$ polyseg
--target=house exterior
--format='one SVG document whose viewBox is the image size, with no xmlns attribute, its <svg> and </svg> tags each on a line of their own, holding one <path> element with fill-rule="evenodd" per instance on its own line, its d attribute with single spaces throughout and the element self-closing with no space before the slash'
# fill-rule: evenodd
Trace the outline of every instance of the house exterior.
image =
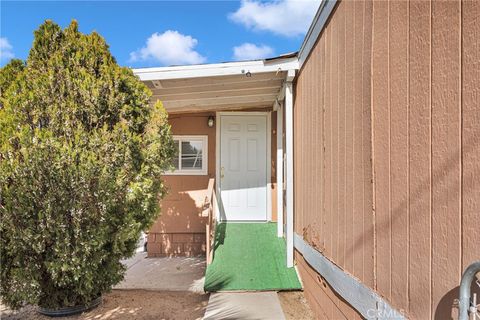
<svg viewBox="0 0 480 320">
<path fill-rule="evenodd" d="M 286 238 L 288 266 L 296 266 L 302 280 L 306 297 L 319 318 L 344 319 L 375 318 L 449 319 L 457 315 L 458 287 L 463 270 L 480 257 L 480 233 L 477 228 L 480 215 L 480 25 L 480 3 L 473 1 L 398 1 L 390 2 L 325 0 L 322 4 L 298 53 L 265 60 L 205 65 L 139 69 L 133 71 L 154 91 L 154 99 L 162 100 L 168 112 L 172 130 L 179 147 L 179 156 L 175 163 L 178 170 L 164 177 L 171 191 L 162 204 L 162 215 L 149 232 L 148 256 L 201 254 L 207 251 L 211 221 L 205 211 L 209 205 L 217 221 L 278 221 L 278 236 Z M 209 185 L 213 180 L 215 185 L 213 197 Z"/>
<path fill-rule="evenodd" d="M 174 160 L 175 171 L 165 174 L 165 180 L 170 192 L 162 202 L 162 215 L 150 230 L 148 237 L 148 256 L 196 255 L 206 253 L 206 226 L 208 217 L 203 214 L 210 179 L 214 179 L 219 201 L 215 204 L 218 220 L 235 221 L 277 221 L 277 156 L 281 158 L 284 153 L 277 155 L 277 110 L 280 105 L 279 99 L 283 100 L 285 81 L 293 79 L 292 72 L 298 69 L 298 59 L 294 54 L 264 61 L 251 61 L 191 66 L 139 69 L 133 71 L 152 89 L 154 101 L 160 99 L 168 112 L 174 141 L 178 143 L 179 157 Z"/>
</svg>

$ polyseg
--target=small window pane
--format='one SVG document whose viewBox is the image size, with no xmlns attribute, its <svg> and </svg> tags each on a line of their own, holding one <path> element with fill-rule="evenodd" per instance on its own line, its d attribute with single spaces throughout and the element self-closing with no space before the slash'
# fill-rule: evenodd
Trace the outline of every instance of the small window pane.
<svg viewBox="0 0 480 320">
<path fill-rule="evenodd" d="M 202 141 L 182 141 L 181 146 L 181 158 L 182 170 L 202 170 L 202 156 L 203 148 Z"/>
<path fill-rule="evenodd" d="M 174 157 L 172 159 L 172 164 L 176 171 L 177 170 L 179 169 L 179 142 L 178 140 L 174 140 L 175 144 L 175 150 Z"/>
</svg>

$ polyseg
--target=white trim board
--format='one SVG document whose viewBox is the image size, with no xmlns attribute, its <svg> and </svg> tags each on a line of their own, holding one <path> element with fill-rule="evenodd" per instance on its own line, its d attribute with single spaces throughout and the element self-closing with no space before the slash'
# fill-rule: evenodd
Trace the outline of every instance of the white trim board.
<svg viewBox="0 0 480 320">
<path fill-rule="evenodd" d="M 286 82 L 285 103 L 284 102 L 285 114 L 285 143 L 286 165 L 286 176 L 284 177 L 286 185 L 286 217 L 285 226 L 286 242 L 286 266 L 289 268 L 294 266 L 294 202 L 294 159 L 293 155 L 294 151 L 294 142 L 293 137 L 294 133 L 293 118 L 293 86 L 291 82 Z"/>
<path fill-rule="evenodd" d="M 297 57 L 292 57 L 290 58 L 281 58 L 270 61 L 264 60 L 210 64 L 167 67 L 132 69 L 134 74 L 138 76 L 143 81 L 192 78 L 237 75 L 247 74 L 249 71 L 251 74 L 271 72 L 287 71 L 293 69 L 298 69 L 299 66 Z"/>
<path fill-rule="evenodd" d="M 277 122 L 276 135 L 277 139 L 276 146 L 276 175 L 277 197 L 277 237 L 284 237 L 283 204 L 283 164 L 283 102 L 279 104 L 279 105 L 276 111 L 277 113 Z"/>
<path fill-rule="evenodd" d="M 302 237 L 295 233 L 294 236 L 294 246 L 303 256 L 306 261 L 327 281 L 329 285 L 366 319 L 406 319 L 406 317 L 399 311 L 391 307 L 388 302 L 371 289 L 349 274 L 345 272 L 329 260 L 321 253 L 313 248 L 308 243 L 304 241 Z"/>
</svg>

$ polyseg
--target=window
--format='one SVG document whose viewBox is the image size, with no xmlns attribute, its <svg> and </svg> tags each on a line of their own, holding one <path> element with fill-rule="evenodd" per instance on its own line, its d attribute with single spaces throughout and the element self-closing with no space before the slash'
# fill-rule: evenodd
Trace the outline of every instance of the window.
<svg viewBox="0 0 480 320">
<path fill-rule="evenodd" d="M 176 175 L 207 175 L 208 166 L 207 162 L 208 136 L 172 136 L 175 143 L 176 153 L 173 159 L 173 166 L 175 169 L 167 174 Z"/>
</svg>

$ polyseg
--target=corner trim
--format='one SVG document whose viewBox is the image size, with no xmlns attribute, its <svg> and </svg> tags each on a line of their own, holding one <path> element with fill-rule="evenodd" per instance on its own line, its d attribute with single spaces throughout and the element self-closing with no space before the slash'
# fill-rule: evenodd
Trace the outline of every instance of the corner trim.
<svg viewBox="0 0 480 320">
<path fill-rule="evenodd" d="M 371 289 L 349 274 L 345 272 L 328 259 L 321 253 L 304 241 L 302 237 L 295 233 L 294 236 L 294 246 L 303 256 L 306 261 L 327 281 L 329 285 L 366 319 L 406 319 L 405 315 L 401 312 L 391 307 L 388 302 Z"/>
<path fill-rule="evenodd" d="M 322 0 L 322 1 L 310 27 L 300 48 L 298 55 L 299 65 L 300 69 L 308 57 L 326 23 L 337 3 L 337 0 Z"/>
</svg>

